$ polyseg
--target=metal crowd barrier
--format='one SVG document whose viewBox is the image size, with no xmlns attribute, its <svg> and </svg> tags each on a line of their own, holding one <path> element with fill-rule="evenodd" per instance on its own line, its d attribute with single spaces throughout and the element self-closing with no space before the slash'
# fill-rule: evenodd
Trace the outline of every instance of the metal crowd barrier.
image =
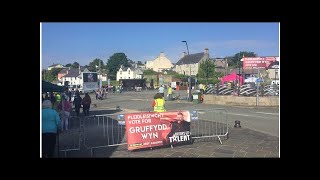
<svg viewBox="0 0 320 180">
<path fill-rule="evenodd" d="M 58 156 L 60 156 L 60 152 L 63 152 L 65 157 L 67 156 L 67 152 L 72 151 L 80 151 L 81 139 L 82 134 L 81 131 L 81 123 L 83 120 L 83 119 L 76 116 L 70 116 L 69 118 L 68 129 L 58 134 L 58 143 L 57 141 L 58 147 Z"/>
<path fill-rule="evenodd" d="M 69 130 L 60 134 L 60 140 L 59 144 L 61 152 L 64 152 L 66 157 L 68 151 L 89 151 L 92 158 L 95 154 L 95 150 L 102 148 L 111 148 L 109 147 L 117 148 L 122 145 L 126 145 L 127 141 L 125 125 L 124 114 L 115 114 L 111 115 L 102 115 L 86 116 L 81 118 L 77 117 L 71 117 L 69 121 Z M 190 111 L 191 121 L 191 133 L 192 139 L 201 139 L 213 137 L 217 137 L 221 145 L 222 143 L 220 136 L 228 138 L 229 130 L 227 119 L 227 113 L 225 109 L 198 109 Z"/>
<path fill-rule="evenodd" d="M 95 116 L 88 116 L 84 118 L 84 146 L 89 149 L 90 149 L 90 153 L 92 157 L 94 153 L 94 149 L 105 148 L 115 146 L 125 145 L 127 141 L 127 139 L 125 135 L 125 126 L 124 115 L 97 115 Z"/>
<path fill-rule="evenodd" d="M 190 110 L 191 118 L 191 135 L 193 139 L 208 138 L 213 137 L 217 137 L 221 145 L 222 143 L 220 136 L 221 137 L 225 137 L 228 139 L 229 130 L 227 118 L 227 111 L 224 109 L 218 108 L 216 109 L 198 109 L 191 111 Z"/>
</svg>

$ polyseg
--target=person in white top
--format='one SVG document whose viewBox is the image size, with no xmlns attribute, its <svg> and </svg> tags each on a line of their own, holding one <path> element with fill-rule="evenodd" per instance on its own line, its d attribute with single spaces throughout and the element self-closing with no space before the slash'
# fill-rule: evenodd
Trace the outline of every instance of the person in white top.
<svg viewBox="0 0 320 180">
<path fill-rule="evenodd" d="M 164 88 L 162 84 L 159 88 L 159 92 L 162 96 L 164 99 Z"/>
</svg>

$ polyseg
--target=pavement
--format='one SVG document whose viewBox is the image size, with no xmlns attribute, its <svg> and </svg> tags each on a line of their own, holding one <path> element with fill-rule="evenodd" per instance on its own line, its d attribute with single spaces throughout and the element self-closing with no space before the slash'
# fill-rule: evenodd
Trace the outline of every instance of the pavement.
<svg viewBox="0 0 320 180">
<path fill-rule="evenodd" d="M 95 135 L 103 132 L 98 126 L 98 124 L 94 124 L 84 131 L 84 134 L 79 134 L 80 131 L 77 129 L 73 131 L 65 132 L 60 135 L 59 153 L 59 157 L 69 157 L 67 158 L 86 157 L 113 158 L 197 158 L 270 158 L 280 158 L 279 136 L 275 136 L 244 127 L 234 127 L 234 122 L 229 120 L 228 123 L 229 127 L 228 136 L 221 137 L 221 145 L 217 137 L 204 138 L 196 139 L 190 144 L 161 147 L 155 147 L 151 149 L 147 148 L 132 151 L 128 151 L 126 144 L 108 147 L 104 146 L 106 140 Z M 92 95 L 93 104 L 91 110 L 91 115 L 106 114 L 115 115 L 120 113 L 137 112 L 135 111 L 147 110 L 150 106 L 137 105 L 133 108 L 129 109 L 125 108 L 126 101 L 121 105 L 122 109 L 116 111 L 116 107 L 122 99 L 117 98 L 117 102 L 112 100 L 112 94 L 109 101 L 107 98 L 107 103 L 100 101 L 96 101 Z M 204 104 L 194 105 L 190 102 L 184 101 L 179 101 L 179 104 L 184 103 L 188 105 L 181 105 L 181 109 L 189 110 L 199 107 L 203 108 L 212 108 L 212 105 L 208 105 Z M 120 137 L 121 142 L 125 143 L 126 139 L 121 139 L 124 135 L 125 131 L 117 132 Z M 64 152 L 63 149 L 75 149 L 71 151 Z M 84 135 L 84 141 L 79 141 Z M 128 97 L 124 98 L 128 101 Z M 115 135 L 113 131 L 111 135 Z M 98 147 L 93 149 L 90 147 Z M 136 95 L 134 98 L 139 98 Z"/>
</svg>

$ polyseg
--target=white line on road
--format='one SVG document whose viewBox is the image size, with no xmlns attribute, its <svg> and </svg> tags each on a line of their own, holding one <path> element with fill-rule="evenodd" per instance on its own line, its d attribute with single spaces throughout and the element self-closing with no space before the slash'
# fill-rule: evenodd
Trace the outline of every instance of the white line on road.
<svg viewBox="0 0 320 180">
<path fill-rule="evenodd" d="M 227 113 L 230 115 L 234 115 L 245 116 L 249 116 L 251 115 L 244 114 L 240 114 L 232 113 Z"/>
<path fill-rule="evenodd" d="M 241 116 L 250 117 L 259 118 L 268 119 L 271 117 L 257 116 L 253 115 L 243 114 L 232 113 L 228 113 L 228 115 L 232 115 Z"/>
<path fill-rule="evenodd" d="M 277 113 L 272 113 L 260 112 L 255 112 L 258 113 L 265 114 L 276 115 L 280 115 Z"/>
</svg>

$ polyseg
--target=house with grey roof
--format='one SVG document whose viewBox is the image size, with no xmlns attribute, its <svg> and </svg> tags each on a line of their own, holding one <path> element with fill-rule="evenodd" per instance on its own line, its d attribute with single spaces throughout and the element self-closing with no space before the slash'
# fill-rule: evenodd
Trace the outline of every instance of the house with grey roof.
<svg viewBox="0 0 320 180">
<path fill-rule="evenodd" d="M 204 52 L 200 53 L 186 55 L 188 54 L 184 53 L 182 58 L 176 63 L 175 68 L 174 68 L 177 73 L 181 74 L 194 76 L 198 74 L 198 72 L 200 64 L 201 63 L 208 59 L 209 59 L 209 49 L 205 47 Z"/>
<path fill-rule="evenodd" d="M 72 85 L 78 85 L 82 84 L 82 76 L 81 76 L 83 72 L 90 72 L 87 68 L 81 67 L 79 68 L 69 68 L 65 71 L 67 71 L 65 75 L 61 77 L 61 81 L 62 85 L 63 83 L 64 85 L 66 81 L 70 82 L 67 84 Z M 62 70 L 58 73 L 64 73 L 64 70 Z"/>
<path fill-rule="evenodd" d="M 143 70 L 139 68 L 128 67 L 124 67 L 122 64 L 117 72 L 116 79 L 118 82 L 120 78 L 121 79 L 142 79 L 143 74 Z"/>
</svg>

